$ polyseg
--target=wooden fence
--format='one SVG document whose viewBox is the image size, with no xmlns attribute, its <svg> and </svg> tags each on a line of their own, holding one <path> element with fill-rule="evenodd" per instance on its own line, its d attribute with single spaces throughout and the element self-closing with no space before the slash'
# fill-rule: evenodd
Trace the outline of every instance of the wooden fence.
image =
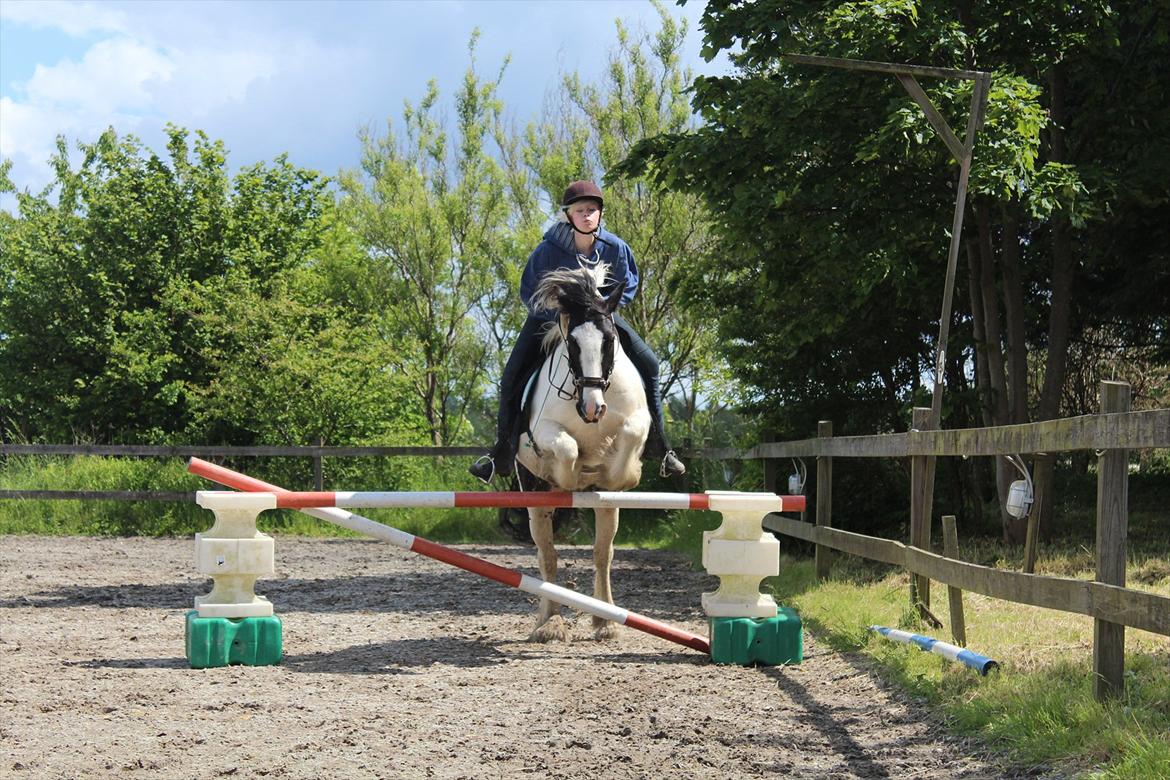
<svg viewBox="0 0 1170 780">
<path fill-rule="evenodd" d="M 963 430 L 923 430 L 930 409 L 915 409 L 914 429 L 906 433 L 834 438 L 831 422 L 820 422 L 816 439 L 762 443 L 748 450 L 708 449 L 696 454 L 715 460 L 764 460 L 766 477 L 774 484 L 778 459 L 816 457 L 815 524 L 773 514 L 764 521 L 770 530 L 814 543 L 818 578 L 830 575 L 831 549 L 907 568 L 912 574 L 911 599 L 928 609 L 930 580 L 947 585 L 952 602 L 952 634 L 963 644 L 961 589 L 1009 601 L 1086 615 L 1094 619 L 1094 691 L 1099 700 L 1119 694 L 1123 688 L 1125 625 L 1170 636 L 1170 597 L 1125 588 L 1128 478 L 1128 449 L 1170 448 L 1170 409 L 1130 412 L 1128 384 L 1107 382 L 1102 383 L 1102 414 L 1027 424 Z M 957 560 L 953 534 L 946 533 L 947 556 L 930 552 L 934 459 L 947 456 L 996 456 L 1086 450 L 1098 453 L 1096 580 L 1088 581 L 1001 570 Z M 832 462 L 835 457 L 911 458 L 910 537 L 907 544 L 832 528 Z M 312 457 L 319 490 L 322 457 L 474 456 L 484 451 L 479 447 L 354 447 L 38 445 L 0 445 L 0 455 L 99 455 L 153 457 Z M 0 498 L 190 501 L 192 494 L 139 491 L 62 491 L 0 490 Z M 953 517 L 943 516 L 944 532 L 953 527 Z"/>
<path fill-rule="evenodd" d="M 769 459 L 816 457 L 817 472 L 815 524 L 771 514 L 763 524 L 771 530 L 816 544 L 816 574 L 823 578 L 830 573 L 830 549 L 907 568 L 911 573 L 911 600 L 916 604 L 929 609 L 929 581 L 947 584 L 952 601 L 962 589 L 1005 600 L 1094 617 L 1094 693 L 1100 701 L 1123 691 L 1125 625 L 1170 636 L 1170 597 L 1124 588 L 1127 544 L 1128 449 L 1170 448 L 1170 410 L 1130 411 L 1129 385 L 1104 381 L 1101 392 L 1103 413 L 1038 423 L 966 430 L 912 430 L 908 433 L 834 438 L 831 423 L 821 422 L 816 439 L 762 443 L 745 452 L 722 450 L 708 452 L 709 457 L 764 460 L 767 474 Z M 1005 571 L 930 552 L 933 459 L 942 456 L 1000 456 L 1027 453 L 1048 453 L 1088 449 L 1098 454 L 1098 480 L 1095 581 Z M 911 458 L 910 532 L 907 544 L 832 528 L 832 459 L 836 457 L 907 457 Z M 961 606 L 951 631 L 962 644 L 964 632 Z M 914 423 L 927 421 L 930 409 L 915 409 Z M 947 539 L 947 548 L 958 549 L 953 539 Z M 953 527 L 953 517 L 944 518 L 944 525 Z"/>
</svg>

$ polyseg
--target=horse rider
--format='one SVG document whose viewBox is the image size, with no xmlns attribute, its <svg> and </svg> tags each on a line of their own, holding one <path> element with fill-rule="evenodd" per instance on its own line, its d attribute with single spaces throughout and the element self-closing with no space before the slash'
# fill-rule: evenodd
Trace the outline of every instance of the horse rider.
<svg viewBox="0 0 1170 780">
<path fill-rule="evenodd" d="M 528 259 L 521 281 L 521 296 L 529 312 L 504 369 L 501 380 L 496 442 L 489 453 L 469 468 L 471 474 L 486 482 L 496 473 L 506 476 L 512 474 L 523 390 L 530 376 L 542 364 L 541 341 L 545 326 L 556 315 L 547 311 L 534 311 L 531 300 L 538 282 L 546 272 L 556 269 L 594 268 L 600 264 L 609 265 L 607 280 L 624 288 L 620 303 L 622 307 L 632 301 L 638 289 L 639 275 L 632 251 L 625 241 L 600 227 L 604 201 L 600 188 L 592 181 L 571 182 L 563 194 L 556 224 L 551 227 Z M 653 351 L 616 312 L 613 318 L 623 350 L 637 369 L 643 382 L 652 423 L 644 453 L 644 457 L 661 458 L 660 475 L 665 476 L 685 474 L 685 467 L 666 441 L 659 385 L 659 360 Z"/>
</svg>

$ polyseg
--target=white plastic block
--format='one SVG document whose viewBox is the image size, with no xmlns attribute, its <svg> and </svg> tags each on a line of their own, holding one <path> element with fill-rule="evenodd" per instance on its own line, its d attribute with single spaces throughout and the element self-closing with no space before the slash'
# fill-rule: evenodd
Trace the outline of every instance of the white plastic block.
<svg viewBox="0 0 1170 780">
<path fill-rule="evenodd" d="M 760 578 L 779 575 L 779 541 L 768 533 L 755 541 L 712 539 L 705 539 L 703 550 L 703 564 L 708 573 L 715 576 L 732 575 L 754 575 Z"/>
<path fill-rule="evenodd" d="M 213 511 L 221 509 L 247 509 L 257 513 L 264 510 L 276 508 L 277 503 L 276 496 L 271 493 L 247 493 L 235 491 L 196 491 L 196 503 L 200 506 Z"/>
<path fill-rule="evenodd" d="M 211 528 L 201 534 L 205 538 L 252 538 L 258 536 L 256 521 L 260 512 L 276 507 L 276 496 L 270 493 L 254 494 L 213 491 L 199 491 L 196 497 L 201 506 L 211 509 L 215 515 L 215 522 Z"/>
<path fill-rule="evenodd" d="M 702 593 L 701 604 L 708 617 L 742 617 L 765 618 L 775 617 L 777 613 L 777 605 L 772 597 L 758 592 L 760 577 L 740 577 L 722 577 L 719 589 L 714 592 Z"/>
<path fill-rule="evenodd" d="M 198 571 L 213 577 L 224 574 L 251 574 L 256 576 L 274 573 L 274 539 L 261 533 L 250 539 L 232 539 L 204 538 L 202 534 L 196 534 L 196 567 Z"/>
<path fill-rule="evenodd" d="M 227 584 L 217 580 L 215 589 L 210 594 L 195 598 L 195 607 L 200 617 L 240 618 L 271 616 L 274 612 L 271 602 L 266 598 L 252 594 L 250 584 L 244 588 L 220 587 Z"/>
<path fill-rule="evenodd" d="M 708 491 L 710 511 L 725 512 L 736 511 L 753 512 L 761 517 L 766 513 L 782 511 L 782 498 L 774 494 L 768 493 L 749 493 L 718 491 Z"/>
</svg>

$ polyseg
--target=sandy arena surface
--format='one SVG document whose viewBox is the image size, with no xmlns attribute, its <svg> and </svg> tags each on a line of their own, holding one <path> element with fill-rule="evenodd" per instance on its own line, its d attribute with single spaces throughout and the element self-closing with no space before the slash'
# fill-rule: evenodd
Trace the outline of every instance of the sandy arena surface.
<svg viewBox="0 0 1170 780">
<path fill-rule="evenodd" d="M 697 653 L 625 628 L 614 642 L 592 641 L 588 615 L 574 620 L 574 641 L 544 645 L 527 642 L 536 602 L 525 594 L 375 541 L 277 538 L 275 577 L 257 583 L 283 620 L 285 658 L 280 666 L 191 670 L 183 655 L 184 613 L 211 584 L 193 571 L 193 540 L 51 538 L 0 537 L 0 776 L 18 778 L 687 778 L 991 778 L 1027 776 L 980 756 L 979 746 L 941 736 L 939 724 L 913 702 L 887 690 L 867 672 L 862 658 L 832 651 L 806 632 L 804 664 L 762 669 L 716 666 Z M 619 605 L 705 634 L 698 595 L 718 582 L 671 553 L 618 549 L 612 582 Z M 560 582 L 588 592 L 593 582 L 590 550 L 565 548 Z M 536 574 L 534 548 L 464 546 L 463 551 Z"/>
</svg>

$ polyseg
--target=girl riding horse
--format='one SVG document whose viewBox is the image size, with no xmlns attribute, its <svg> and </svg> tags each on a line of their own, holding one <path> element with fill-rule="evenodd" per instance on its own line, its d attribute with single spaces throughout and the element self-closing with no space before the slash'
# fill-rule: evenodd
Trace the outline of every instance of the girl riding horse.
<svg viewBox="0 0 1170 780">
<path fill-rule="evenodd" d="M 506 365 L 501 379 L 496 442 L 490 452 L 469 468 L 473 475 L 487 483 L 495 473 L 506 476 L 513 472 L 523 390 L 531 374 L 540 365 L 542 333 L 556 315 L 534 305 L 533 296 L 542 278 L 551 271 L 562 269 L 595 269 L 602 265 L 608 266 L 607 286 L 600 291 L 606 296 L 618 286 L 623 290 L 619 305 L 623 306 L 632 301 L 638 289 L 639 275 L 632 251 L 624 240 L 600 227 L 604 201 L 600 188 L 591 181 L 575 181 L 568 186 L 562 198 L 557 224 L 550 228 L 529 258 L 521 280 L 521 295 L 529 314 Z M 660 474 L 664 476 L 684 474 L 686 469 L 666 440 L 658 381 L 659 362 L 657 356 L 620 315 L 613 313 L 613 319 L 622 347 L 637 369 L 643 383 L 652 423 L 644 454 L 648 458 L 661 458 Z"/>
</svg>

